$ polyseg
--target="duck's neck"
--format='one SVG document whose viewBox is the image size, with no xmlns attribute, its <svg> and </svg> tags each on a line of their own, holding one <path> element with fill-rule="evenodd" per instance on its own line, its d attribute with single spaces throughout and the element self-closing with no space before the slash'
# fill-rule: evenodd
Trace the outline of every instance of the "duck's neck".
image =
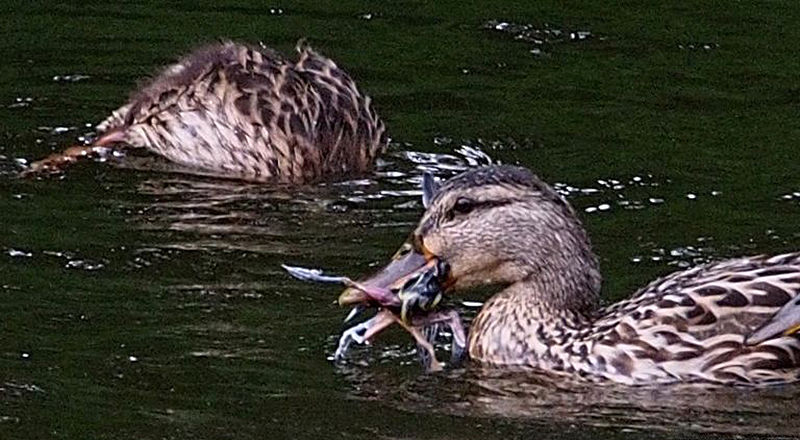
<svg viewBox="0 0 800 440">
<path fill-rule="evenodd" d="M 563 363 L 564 351 L 581 350 L 576 345 L 590 331 L 593 313 L 597 306 L 599 278 L 590 285 L 576 280 L 573 274 L 561 271 L 527 278 L 509 286 L 488 300 L 472 325 L 470 332 L 470 356 L 474 359 L 494 364 L 517 365 L 539 365 L 546 364 L 551 367 Z M 571 289 L 584 289 L 579 292 Z"/>
<path fill-rule="evenodd" d="M 514 364 L 543 365 L 554 368 L 563 360 L 562 353 L 584 339 L 591 330 L 591 319 L 598 305 L 601 280 L 597 259 L 593 252 L 587 235 L 569 206 L 565 203 L 548 205 L 553 213 L 538 207 L 530 209 L 535 219 L 519 219 L 527 225 L 518 235 L 519 239 L 506 242 L 505 259 L 494 272 L 504 274 L 500 278 L 511 283 L 504 290 L 489 299 L 473 323 L 470 333 L 470 354 L 472 358 L 496 364 Z"/>
</svg>

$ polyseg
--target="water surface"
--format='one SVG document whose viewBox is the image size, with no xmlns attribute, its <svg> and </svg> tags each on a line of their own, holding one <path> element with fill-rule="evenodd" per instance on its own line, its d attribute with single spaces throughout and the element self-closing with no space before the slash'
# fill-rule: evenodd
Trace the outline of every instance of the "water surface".
<svg viewBox="0 0 800 440">
<path fill-rule="evenodd" d="M 525 372 L 452 369 L 437 375 L 421 374 L 408 336 L 395 331 L 369 348 L 357 348 L 344 366 L 329 362 L 346 312 L 333 306 L 337 288 L 298 283 L 280 271 L 280 263 L 319 267 L 356 276 L 383 262 L 403 240 L 421 213 L 417 183 L 425 169 L 445 178 L 467 168 L 493 162 L 525 164 L 554 185 L 581 211 L 605 272 L 604 298 L 613 302 L 660 275 L 713 259 L 800 249 L 800 179 L 797 172 L 797 110 L 800 99 L 797 10 L 791 3 L 735 4 L 697 1 L 665 6 L 500 2 L 493 4 L 319 1 L 265 4 L 226 2 L 157 3 L 33 2 L 15 6 L 0 18 L 6 37 L 0 43 L 0 407 L 2 438 L 481 438 L 698 438 L 742 436 L 796 437 L 799 387 L 791 386 L 764 389 L 632 388 L 563 383 Z M 85 163 L 58 178 L 25 181 L 14 177 L 20 163 L 80 141 L 97 121 L 123 102 L 137 81 L 192 47 L 222 37 L 268 44 L 288 54 L 301 36 L 345 67 L 373 98 L 394 140 L 376 175 L 355 181 L 301 188 L 268 187 L 165 172 L 165 165 L 149 158 L 127 158 L 116 164 Z M 487 294 L 479 292 L 462 299 L 483 301 Z M 462 307 L 469 320 L 477 311 Z"/>
</svg>

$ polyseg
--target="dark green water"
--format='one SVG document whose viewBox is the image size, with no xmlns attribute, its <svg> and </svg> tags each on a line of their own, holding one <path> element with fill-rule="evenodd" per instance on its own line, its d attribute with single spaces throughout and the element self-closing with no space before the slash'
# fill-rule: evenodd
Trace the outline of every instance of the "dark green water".
<svg viewBox="0 0 800 440">
<path fill-rule="evenodd" d="M 32 2 L 7 6 L 0 20 L 0 271 L 0 438 L 219 439 L 282 438 L 696 438 L 746 436 L 797 436 L 800 388 L 729 389 L 589 387 L 554 384 L 523 374 L 454 370 L 431 376 L 420 373 L 409 338 L 398 332 L 354 352 L 348 365 L 330 363 L 345 312 L 330 305 L 338 290 L 295 282 L 279 270 L 279 263 L 294 263 L 358 276 L 386 259 L 406 235 L 421 211 L 415 186 L 423 168 L 444 176 L 490 160 L 526 165 L 560 188 L 581 211 L 603 265 L 607 299 L 621 298 L 657 276 L 708 259 L 800 249 L 800 181 L 798 163 L 800 88 L 800 9 L 792 2 L 684 2 L 671 6 L 594 2 L 312 2 L 295 3 L 177 2 L 60 3 Z M 122 160 L 122 167 L 93 162 L 75 166 L 62 178 L 17 180 L 18 159 L 33 159 L 73 143 L 126 98 L 138 80 L 194 46 L 220 37 L 266 43 L 288 54 L 300 36 L 348 69 L 375 101 L 395 141 L 379 173 L 371 179 L 290 191 L 146 170 L 133 159 Z"/>
</svg>

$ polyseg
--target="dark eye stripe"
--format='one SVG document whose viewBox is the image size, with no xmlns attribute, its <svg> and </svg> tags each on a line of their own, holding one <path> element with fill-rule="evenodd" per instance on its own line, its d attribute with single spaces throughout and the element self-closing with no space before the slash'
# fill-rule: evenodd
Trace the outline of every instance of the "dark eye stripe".
<svg viewBox="0 0 800 440">
<path fill-rule="evenodd" d="M 506 205 L 510 204 L 513 201 L 509 199 L 503 199 L 501 200 L 497 200 L 481 202 L 477 204 L 477 208 L 483 209 L 487 209 Z"/>
<path fill-rule="evenodd" d="M 446 213 L 445 217 L 448 221 L 459 215 L 464 215 L 479 209 L 489 209 L 509 204 L 514 200 L 509 199 L 489 200 L 482 201 L 463 198 L 458 198 L 451 209 Z"/>
</svg>

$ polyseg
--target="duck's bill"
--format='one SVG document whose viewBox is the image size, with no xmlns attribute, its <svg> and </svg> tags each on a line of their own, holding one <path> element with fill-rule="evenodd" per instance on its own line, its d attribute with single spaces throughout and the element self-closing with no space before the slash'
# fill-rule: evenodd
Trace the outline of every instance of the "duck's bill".
<svg viewBox="0 0 800 440">
<path fill-rule="evenodd" d="M 365 343 L 390 326 L 398 324 L 413 337 L 417 344 L 418 354 L 426 370 L 431 371 L 441 369 L 441 365 L 436 358 L 433 342 L 440 327 L 448 328 L 453 337 L 451 362 L 455 363 L 464 357 L 466 342 L 465 332 L 457 312 L 453 310 L 436 310 L 448 284 L 449 268 L 445 262 L 429 253 L 416 251 L 407 243 L 389 264 L 372 276 L 354 283 L 343 292 L 339 298 L 339 305 L 356 305 L 355 311 L 365 309 L 364 305 L 378 305 L 382 307 L 373 318 L 348 328 L 340 339 L 336 354 L 336 359 L 342 359 L 352 342 Z M 370 293 L 375 291 L 390 292 L 379 301 Z M 352 312 L 347 321 L 354 316 Z"/>
<path fill-rule="evenodd" d="M 434 256 L 414 251 L 409 245 L 405 245 L 392 261 L 372 276 L 357 282 L 358 286 L 348 287 L 339 297 L 338 302 L 340 306 L 354 305 L 371 302 L 376 302 L 382 306 L 397 309 L 402 309 L 403 297 L 411 297 L 414 293 L 427 294 L 438 294 L 442 292 L 425 292 L 424 289 L 439 289 L 438 282 L 442 275 L 442 262 Z M 391 294 L 381 296 L 377 302 L 375 296 L 368 294 L 375 291 L 391 292 Z M 426 284 L 420 282 L 436 280 Z"/>
</svg>

